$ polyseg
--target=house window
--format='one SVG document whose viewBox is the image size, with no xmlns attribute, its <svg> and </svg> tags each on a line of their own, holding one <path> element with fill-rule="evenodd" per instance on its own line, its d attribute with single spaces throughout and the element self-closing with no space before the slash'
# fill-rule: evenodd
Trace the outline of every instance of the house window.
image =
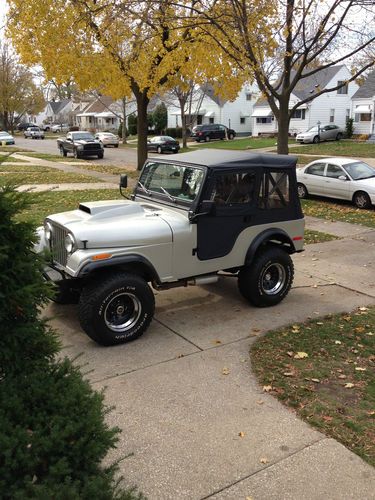
<svg viewBox="0 0 375 500">
<path fill-rule="evenodd" d="M 252 94 L 250 93 L 246 93 L 246 101 L 251 101 L 252 97 Z"/>
<path fill-rule="evenodd" d="M 371 120 L 371 113 L 356 113 L 355 116 L 355 122 L 370 122 Z"/>
<path fill-rule="evenodd" d="M 257 117 L 256 119 L 256 123 L 259 124 L 267 124 L 272 123 L 272 117 L 270 116 L 266 117 Z"/>
<path fill-rule="evenodd" d="M 214 124 L 214 117 L 209 117 L 209 122 L 210 124 Z"/>
<path fill-rule="evenodd" d="M 304 120 L 305 118 L 305 109 L 296 109 L 293 113 L 291 117 L 293 119 L 300 119 Z"/>
<path fill-rule="evenodd" d="M 330 123 L 333 123 L 334 121 L 335 111 L 334 109 L 330 109 L 330 120 L 329 118 Z"/>
<path fill-rule="evenodd" d="M 240 117 L 240 124 L 245 124 L 245 122 L 246 118 L 244 117 Z"/>
<path fill-rule="evenodd" d="M 348 84 L 346 81 L 345 85 L 344 82 L 345 81 L 339 81 L 338 80 L 337 85 L 341 85 L 344 84 L 343 86 L 337 90 L 337 94 L 348 94 Z"/>
<path fill-rule="evenodd" d="M 346 109 L 346 122 L 349 120 L 350 116 L 350 109 Z"/>
</svg>

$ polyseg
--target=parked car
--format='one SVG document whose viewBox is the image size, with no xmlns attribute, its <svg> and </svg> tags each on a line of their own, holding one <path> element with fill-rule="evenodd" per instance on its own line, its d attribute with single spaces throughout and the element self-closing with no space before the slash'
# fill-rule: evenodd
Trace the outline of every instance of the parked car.
<svg viewBox="0 0 375 500">
<path fill-rule="evenodd" d="M 232 129 L 230 129 L 224 125 L 218 124 L 205 124 L 201 125 L 197 125 L 192 129 L 191 138 L 196 140 L 196 142 L 201 142 L 203 141 L 208 142 L 211 140 L 218 139 L 223 140 L 227 138 L 231 140 L 236 136 L 236 132 Z"/>
<path fill-rule="evenodd" d="M 107 132 L 99 132 L 95 134 L 95 139 L 99 140 L 103 146 L 104 147 L 109 146 L 113 146 L 118 149 L 119 143 L 119 137 L 111 133 Z"/>
<path fill-rule="evenodd" d="M 180 146 L 178 141 L 173 138 L 169 136 L 156 136 L 147 141 L 147 147 L 148 151 L 154 151 L 160 154 L 166 152 L 178 153 Z"/>
<path fill-rule="evenodd" d="M 297 134 L 296 141 L 300 143 L 318 143 L 323 141 L 334 140 L 341 140 L 343 137 L 344 130 L 336 125 L 331 123 L 329 124 L 321 124 L 320 126 L 316 125 L 310 128 L 305 132 Z"/>
<path fill-rule="evenodd" d="M 1 146 L 4 142 L 6 145 L 10 145 L 15 144 L 15 142 L 14 137 L 7 132 L 5 131 L 0 131 L 0 144 Z"/>
<path fill-rule="evenodd" d="M 97 140 L 94 137 L 91 133 L 84 131 L 74 131 L 72 132 L 68 132 L 65 138 L 57 138 L 57 146 L 60 152 L 61 156 L 66 157 L 68 153 L 72 153 L 75 158 L 86 158 L 92 156 L 97 156 L 98 160 L 104 157 L 103 145 Z"/>
<path fill-rule="evenodd" d="M 36 126 L 35 123 L 26 122 L 22 122 L 18 124 L 17 125 L 17 130 L 22 131 L 23 131 L 30 127 Z"/>
<path fill-rule="evenodd" d="M 24 136 L 25 138 L 38 139 L 44 139 L 44 131 L 39 128 L 39 127 L 34 126 L 32 127 L 28 127 L 24 132 Z"/>
<path fill-rule="evenodd" d="M 316 160 L 297 170 L 298 193 L 300 198 L 306 198 L 309 194 L 352 201 L 359 208 L 369 208 L 375 204 L 375 168 L 362 161 L 348 158 L 331 158 Z"/>
<path fill-rule="evenodd" d="M 68 124 L 56 124 L 52 125 L 50 130 L 54 133 L 61 132 L 68 132 L 70 127 Z"/>
<path fill-rule="evenodd" d="M 34 248 L 36 252 L 49 251 L 50 261 L 44 272 L 45 278 L 56 282 L 59 291 L 54 300 L 61 303 L 79 302 L 78 311 L 81 326 L 90 338 L 102 345 L 113 345 L 134 340 L 144 333 L 151 321 L 154 313 L 154 296 L 150 284 L 157 290 L 169 289 L 173 287 L 214 283 L 221 278 L 220 270 L 238 280 L 239 291 L 248 302 L 259 307 L 274 306 L 286 297 L 292 285 L 294 272 L 291 254 L 302 251 L 304 243 L 304 219 L 297 193 L 296 157 L 271 154 L 253 154 L 248 152 L 200 150 L 166 158 L 151 157 L 145 164 L 130 199 L 82 202 L 76 210 L 47 216 L 43 227 L 38 228 L 39 241 Z M 120 189 L 127 187 L 127 177 L 123 174 L 120 181 Z"/>
</svg>

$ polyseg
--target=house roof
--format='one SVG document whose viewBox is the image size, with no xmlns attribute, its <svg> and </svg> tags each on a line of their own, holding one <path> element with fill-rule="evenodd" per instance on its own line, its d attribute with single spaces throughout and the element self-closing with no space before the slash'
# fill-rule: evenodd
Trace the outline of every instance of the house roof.
<svg viewBox="0 0 375 500">
<path fill-rule="evenodd" d="M 312 92 L 319 88 L 324 89 L 328 84 L 341 69 L 345 67 L 345 65 L 339 65 L 337 66 L 333 66 L 328 68 L 324 68 L 310 76 L 300 79 L 292 93 L 300 100 L 303 100 L 311 96 Z M 267 99 L 261 98 L 256 102 L 255 106 L 267 105 L 268 103 Z M 291 72 L 291 80 L 293 77 L 295 72 Z"/>
<path fill-rule="evenodd" d="M 209 83 L 206 83 L 200 87 L 203 92 L 220 107 L 221 107 L 228 101 L 224 99 L 223 99 L 216 95 L 215 94 L 213 86 Z"/>
<path fill-rule="evenodd" d="M 352 99 L 361 98 L 372 98 L 375 94 L 375 71 L 372 71 L 367 77 L 363 84 L 362 84 L 353 96 Z"/>
<path fill-rule="evenodd" d="M 70 99 L 63 99 L 60 101 L 49 101 L 48 105 L 49 104 L 52 110 L 55 115 L 61 112 L 63 108 L 68 105 L 71 101 Z"/>
<path fill-rule="evenodd" d="M 86 108 L 85 108 L 80 112 L 87 114 L 94 114 L 101 113 L 107 111 L 108 111 L 109 106 L 113 103 L 113 99 L 111 97 L 107 96 L 101 96 L 100 99 L 97 99 L 93 102 L 88 104 Z"/>
</svg>

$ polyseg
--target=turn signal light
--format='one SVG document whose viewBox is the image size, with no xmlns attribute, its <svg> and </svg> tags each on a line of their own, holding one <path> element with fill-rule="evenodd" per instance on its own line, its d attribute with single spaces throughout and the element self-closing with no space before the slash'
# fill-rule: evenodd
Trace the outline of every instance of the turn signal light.
<svg viewBox="0 0 375 500">
<path fill-rule="evenodd" d="M 103 260 L 108 259 L 112 257 L 112 254 L 108 253 L 104 253 L 100 254 L 97 254 L 90 258 L 95 261 L 98 260 Z"/>
</svg>

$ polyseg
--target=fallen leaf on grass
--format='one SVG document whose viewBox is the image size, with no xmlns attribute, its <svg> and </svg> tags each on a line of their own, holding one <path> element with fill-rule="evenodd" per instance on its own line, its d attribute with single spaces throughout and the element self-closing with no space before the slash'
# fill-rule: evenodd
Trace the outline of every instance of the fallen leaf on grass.
<svg viewBox="0 0 375 500">
<path fill-rule="evenodd" d="M 293 325 L 292 328 L 292 333 L 299 333 L 301 328 L 299 325 Z"/>
<path fill-rule="evenodd" d="M 303 359 L 308 357 L 308 354 L 305 352 L 298 352 L 294 355 L 294 359 Z"/>
<path fill-rule="evenodd" d="M 315 378 L 312 378 L 311 381 L 316 383 L 320 383 L 320 380 Z"/>
<path fill-rule="evenodd" d="M 333 419 L 333 417 L 329 416 L 323 416 L 322 419 L 326 422 L 331 422 Z"/>
<path fill-rule="evenodd" d="M 267 385 L 263 386 L 263 391 L 266 392 L 271 392 L 273 389 L 274 388 L 270 385 Z"/>
<path fill-rule="evenodd" d="M 365 328 L 361 326 L 359 327 L 357 327 L 354 329 L 356 333 L 361 333 L 365 331 Z"/>
<path fill-rule="evenodd" d="M 346 383 L 344 387 L 347 388 L 353 388 L 355 385 L 352 383 Z"/>
<path fill-rule="evenodd" d="M 293 372 L 284 372 L 283 375 L 287 377 L 291 377 L 295 375 L 295 373 Z"/>
<path fill-rule="evenodd" d="M 347 378 L 346 375 L 342 374 L 337 377 L 340 379 L 346 379 Z"/>
<path fill-rule="evenodd" d="M 366 335 L 368 336 L 372 336 L 375 334 L 372 332 L 367 332 Z"/>
<path fill-rule="evenodd" d="M 325 323 L 322 322 L 318 322 L 315 324 L 319 325 L 323 325 Z"/>
<path fill-rule="evenodd" d="M 264 401 L 260 400 L 259 400 L 255 402 L 259 405 L 263 405 L 264 403 Z"/>
<path fill-rule="evenodd" d="M 342 344 L 342 342 L 338 340 L 337 341 L 336 339 L 335 344 L 340 345 Z"/>
<path fill-rule="evenodd" d="M 366 368 L 362 367 L 356 367 L 355 370 L 358 371 L 362 371 L 362 372 L 366 371 Z"/>
<path fill-rule="evenodd" d="M 359 307 L 359 310 L 362 311 L 368 311 L 368 308 L 363 306 L 364 307 Z"/>
<path fill-rule="evenodd" d="M 223 376 L 224 375 L 228 375 L 230 372 L 230 370 L 226 367 L 224 367 L 222 371 Z"/>
<path fill-rule="evenodd" d="M 294 353 L 295 352 L 289 351 L 288 350 L 287 354 L 289 357 L 293 357 Z"/>
<path fill-rule="evenodd" d="M 343 318 L 345 321 L 350 322 L 352 318 L 350 317 L 352 316 L 347 315 L 349 316 L 344 316 Z"/>
</svg>

